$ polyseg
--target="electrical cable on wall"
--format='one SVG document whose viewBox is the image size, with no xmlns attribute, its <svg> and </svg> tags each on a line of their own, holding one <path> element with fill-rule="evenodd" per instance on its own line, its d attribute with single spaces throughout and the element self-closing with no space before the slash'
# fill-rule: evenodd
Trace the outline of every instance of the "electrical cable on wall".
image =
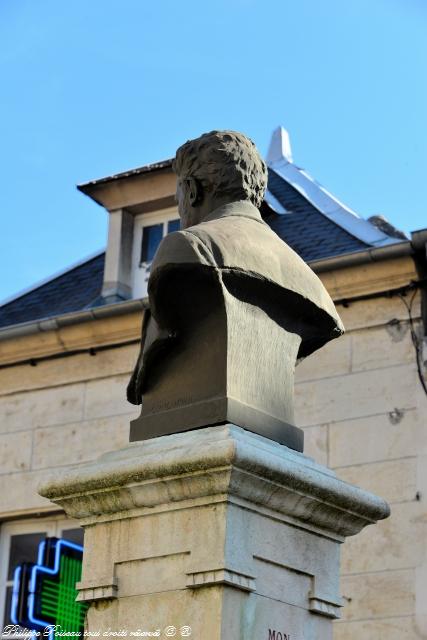
<svg viewBox="0 0 427 640">
<path fill-rule="evenodd" d="M 420 340 L 416 332 L 412 311 L 413 304 L 418 291 L 418 289 L 415 289 L 412 295 L 409 303 L 402 294 L 398 294 L 405 306 L 407 310 L 408 314 L 412 343 L 416 353 L 416 358 L 418 377 L 425 393 L 427 396 L 427 384 L 423 374 L 422 344 L 422 340 Z"/>
</svg>

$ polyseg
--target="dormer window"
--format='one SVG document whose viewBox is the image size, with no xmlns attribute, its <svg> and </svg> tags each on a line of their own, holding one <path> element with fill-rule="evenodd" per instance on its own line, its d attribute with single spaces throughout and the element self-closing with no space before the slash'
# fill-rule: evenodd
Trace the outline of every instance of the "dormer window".
<svg viewBox="0 0 427 640">
<path fill-rule="evenodd" d="M 153 213 L 136 215 L 134 223 L 134 249 L 132 273 L 133 275 L 132 292 L 133 298 L 144 297 L 147 295 L 147 285 L 152 261 L 156 251 L 162 239 L 169 233 L 179 230 L 180 226 L 180 221 L 178 216 L 176 206 Z"/>
<path fill-rule="evenodd" d="M 154 257 L 156 251 L 161 241 L 166 234 L 176 231 L 180 229 L 180 218 L 161 223 L 149 225 L 143 225 L 142 232 L 140 266 L 143 264 L 151 263 Z"/>
<path fill-rule="evenodd" d="M 162 222 L 161 224 L 147 225 L 143 227 L 142 234 L 140 265 L 151 263 L 159 244 L 163 237 L 163 231 L 164 225 Z"/>
</svg>

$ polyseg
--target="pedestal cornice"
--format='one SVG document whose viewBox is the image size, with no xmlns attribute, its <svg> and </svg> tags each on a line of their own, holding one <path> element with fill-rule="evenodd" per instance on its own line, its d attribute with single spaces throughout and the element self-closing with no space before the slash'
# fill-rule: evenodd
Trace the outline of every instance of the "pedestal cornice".
<svg viewBox="0 0 427 640">
<path fill-rule="evenodd" d="M 94 462 L 52 477 L 39 488 L 40 494 L 58 504 L 72 517 L 80 519 L 87 523 L 133 517 L 147 510 L 151 513 L 173 503 L 176 508 L 184 508 L 188 505 L 227 501 L 245 504 L 251 509 L 272 510 L 278 516 L 298 523 L 299 527 L 307 528 L 337 539 L 358 533 L 363 527 L 389 515 L 389 508 L 385 501 L 357 487 L 339 480 L 333 472 L 303 455 L 233 425 L 228 424 L 134 443 L 124 449 L 104 455 Z"/>
</svg>

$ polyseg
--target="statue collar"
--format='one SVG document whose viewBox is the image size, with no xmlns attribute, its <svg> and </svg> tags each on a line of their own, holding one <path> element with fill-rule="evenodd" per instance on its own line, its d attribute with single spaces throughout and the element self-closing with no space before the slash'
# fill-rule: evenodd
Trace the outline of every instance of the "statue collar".
<svg viewBox="0 0 427 640">
<path fill-rule="evenodd" d="M 231 216 L 235 216 L 246 217 L 257 221 L 263 223 L 259 210 L 248 200 L 240 200 L 222 205 L 211 212 L 204 218 L 202 222 L 206 222 L 220 218 Z"/>
</svg>

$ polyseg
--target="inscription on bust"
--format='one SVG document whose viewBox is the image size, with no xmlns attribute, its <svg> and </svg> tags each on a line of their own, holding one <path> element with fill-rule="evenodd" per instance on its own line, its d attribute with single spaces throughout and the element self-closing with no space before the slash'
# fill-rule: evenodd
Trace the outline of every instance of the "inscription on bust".
<svg viewBox="0 0 427 640">
<path fill-rule="evenodd" d="M 268 640 L 291 640 L 291 635 L 287 633 L 279 631 L 272 629 L 269 628 L 268 633 Z"/>
</svg>

